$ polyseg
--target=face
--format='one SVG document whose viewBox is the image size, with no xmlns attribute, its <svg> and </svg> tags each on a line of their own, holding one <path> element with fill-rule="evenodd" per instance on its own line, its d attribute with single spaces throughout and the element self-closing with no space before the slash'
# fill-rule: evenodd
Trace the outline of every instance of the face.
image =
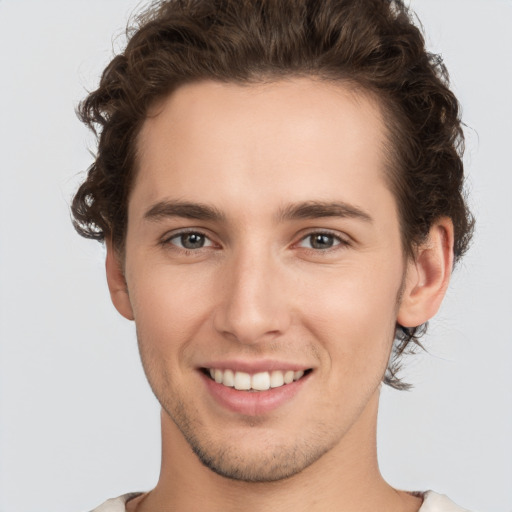
<svg viewBox="0 0 512 512">
<path fill-rule="evenodd" d="M 205 465 L 222 475 L 248 481 L 268 481 L 292 476 L 329 453 L 342 450 L 349 436 L 369 436 L 368 409 L 375 413 L 379 387 L 389 359 L 406 267 L 403 256 L 395 201 L 386 181 L 384 163 L 385 131 L 378 107 L 369 98 L 338 85 L 299 79 L 263 85 L 244 86 L 206 82 L 183 86 L 156 107 L 144 124 L 138 142 L 138 172 L 129 203 L 124 273 L 130 302 L 115 304 L 126 317 L 134 316 L 145 372 L 168 420 L 178 429 Z"/>
</svg>

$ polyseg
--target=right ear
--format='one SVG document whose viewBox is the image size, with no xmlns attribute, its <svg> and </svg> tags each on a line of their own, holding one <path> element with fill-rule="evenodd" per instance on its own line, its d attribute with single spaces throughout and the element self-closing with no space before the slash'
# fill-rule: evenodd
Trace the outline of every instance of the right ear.
<svg viewBox="0 0 512 512">
<path fill-rule="evenodd" d="M 106 247 L 106 276 L 112 302 L 119 313 L 128 320 L 134 320 L 133 312 L 129 296 L 128 289 L 118 251 L 114 248 L 111 239 L 105 241 Z"/>
</svg>

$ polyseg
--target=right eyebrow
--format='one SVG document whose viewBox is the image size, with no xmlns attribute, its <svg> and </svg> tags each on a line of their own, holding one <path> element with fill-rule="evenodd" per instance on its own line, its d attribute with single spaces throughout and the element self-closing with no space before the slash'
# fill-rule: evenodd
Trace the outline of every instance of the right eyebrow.
<svg viewBox="0 0 512 512">
<path fill-rule="evenodd" d="M 144 215 L 144 219 L 151 221 L 159 221 L 166 218 L 178 217 L 197 220 L 221 221 L 225 220 L 225 216 L 222 212 L 211 206 L 203 204 L 176 200 L 164 200 L 156 203 L 149 208 Z"/>
</svg>

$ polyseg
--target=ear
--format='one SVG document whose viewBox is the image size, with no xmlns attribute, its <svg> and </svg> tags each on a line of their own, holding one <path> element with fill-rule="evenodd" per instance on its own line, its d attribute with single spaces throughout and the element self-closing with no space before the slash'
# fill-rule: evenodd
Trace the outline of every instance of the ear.
<svg viewBox="0 0 512 512">
<path fill-rule="evenodd" d="M 448 218 L 441 218 L 433 224 L 429 232 L 428 240 L 415 251 L 415 257 L 408 262 L 405 284 L 396 322 L 405 327 L 416 327 L 431 319 L 437 312 L 445 295 L 449 282 L 453 265 L 453 257 L 454 231 L 452 221 Z"/>
<path fill-rule="evenodd" d="M 105 241 L 107 250 L 106 259 L 106 276 L 112 302 L 116 309 L 121 315 L 129 320 L 134 320 L 133 312 L 129 296 L 126 282 L 119 252 L 114 248 L 110 239 Z"/>
</svg>

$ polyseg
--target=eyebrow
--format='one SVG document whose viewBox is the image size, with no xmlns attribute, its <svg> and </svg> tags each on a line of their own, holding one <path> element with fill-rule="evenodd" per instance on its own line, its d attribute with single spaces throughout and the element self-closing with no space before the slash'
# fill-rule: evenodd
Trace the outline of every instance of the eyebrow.
<svg viewBox="0 0 512 512">
<path fill-rule="evenodd" d="M 157 203 L 146 211 L 144 218 L 151 221 L 158 221 L 166 218 L 177 217 L 199 220 L 220 221 L 225 220 L 225 215 L 219 210 L 211 206 L 199 203 L 174 200 L 165 200 Z"/>
<path fill-rule="evenodd" d="M 301 203 L 288 205 L 278 213 L 278 220 L 283 221 L 290 220 L 309 219 L 329 217 L 354 218 L 370 223 L 374 222 L 372 218 L 369 214 L 358 207 L 344 202 L 307 201 Z"/>
<path fill-rule="evenodd" d="M 300 203 L 290 204 L 280 209 L 275 217 L 278 222 L 294 220 L 322 218 L 330 217 L 351 218 L 359 219 L 366 222 L 372 223 L 373 219 L 370 215 L 358 207 L 342 202 L 305 201 Z M 144 215 L 144 218 L 150 221 L 158 221 L 167 218 L 178 217 L 196 220 L 221 221 L 225 221 L 226 217 L 223 212 L 212 206 L 200 203 L 175 200 L 164 200 L 155 204 L 148 209 Z"/>
</svg>

